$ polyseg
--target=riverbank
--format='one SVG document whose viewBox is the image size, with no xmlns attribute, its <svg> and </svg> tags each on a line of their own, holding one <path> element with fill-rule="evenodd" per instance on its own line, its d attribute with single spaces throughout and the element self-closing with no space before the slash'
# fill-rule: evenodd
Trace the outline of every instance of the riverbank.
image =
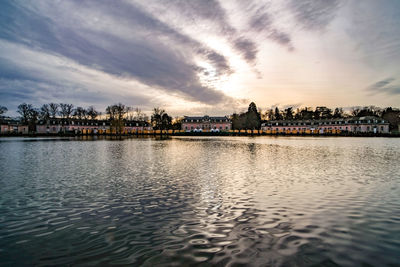
<svg viewBox="0 0 400 267">
<path fill-rule="evenodd" d="M 154 131 L 150 133 L 148 132 L 125 133 L 123 134 L 116 134 L 104 133 L 100 134 L 90 133 L 31 133 L 27 134 L 15 133 L 10 133 L 0 134 L 0 137 L 69 137 L 92 136 L 126 137 L 133 136 L 149 136 L 147 137 L 156 136 L 255 136 L 253 137 L 262 136 L 303 136 L 305 137 L 310 136 L 314 137 L 318 136 L 325 137 L 329 136 L 342 137 L 400 137 L 400 133 L 396 132 L 392 133 L 354 133 L 350 132 L 332 133 L 288 133 L 282 132 L 274 133 L 270 133 L 259 131 L 255 132 L 251 131 L 241 132 L 177 132 L 158 132 Z"/>
</svg>

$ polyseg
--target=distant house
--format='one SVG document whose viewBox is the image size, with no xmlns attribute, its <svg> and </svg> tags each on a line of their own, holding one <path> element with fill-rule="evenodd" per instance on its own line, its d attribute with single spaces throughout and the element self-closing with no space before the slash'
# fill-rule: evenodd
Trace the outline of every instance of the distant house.
<svg viewBox="0 0 400 267">
<path fill-rule="evenodd" d="M 56 118 L 43 121 L 39 121 L 36 127 L 36 132 L 41 134 L 46 133 L 52 134 L 61 133 L 76 133 L 74 134 L 83 133 L 91 133 L 95 134 L 100 133 L 110 133 L 111 124 L 109 120 L 93 120 L 73 119 L 69 119 Z M 148 122 L 140 121 L 125 121 L 123 131 L 129 133 L 146 130 L 152 130 Z"/>
<path fill-rule="evenodd" d="M 28 125 L 23 124 L 21 121 L 13 119 L 6 117 L 2 117 L 4 118 L 0 118 L 0 134 L 7 134 L 14 133 L 23 134 L 27 134 L 29 133 L 29 129 Z"/>
<path fill-rule="evenodd" d="M 272 131 L 279 132 L 296 131 L 300 132 L 305 131 L 310 131 L 318 133 L 324 133 L 334 131 L 346 132 L 361 133 L 389 133 L 389 123 L 382 119 L 374 116 L 368 116 L 364 117 L 356 117 L 335 119 L 315 120 L 295 120 L 287 121 L 289 120 L 267 121 L 262 123 L 261 128 L 264 131 Z"/>
<path fill-rule="evenodd" d="M 182 130 L 186 131 L 187 132 L 222 132 L 231 130 L 232 126 L 232 123 L 228 117 L 211 117 L 206 115 L 201 117 L 189 116 L 185 116 L 183 120 L 182 121 Z"/>
</svg>

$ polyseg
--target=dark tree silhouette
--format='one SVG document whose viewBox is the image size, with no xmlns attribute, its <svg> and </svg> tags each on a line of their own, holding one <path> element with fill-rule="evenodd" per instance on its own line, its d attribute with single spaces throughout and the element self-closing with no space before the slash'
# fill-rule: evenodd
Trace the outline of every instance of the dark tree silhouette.
<svg viewBox="0 0 400 267">
<path fill-rule="evenodd" d="M 45 121 L 49 120 L 51 115 L 50 115 L 51 113 L 50 108 L 48 104 L 43 104 L 40 109 L 39 114 L 40 119 Z"/>
<path fill-rule="evenodd" d="M 60 114 L 62 117 L 63 118 L 69 120 L 74 111 L 74 106 L 73 104 L 69 104 L 61 103 L 59 104 L 60 108 Z"/>
<path fill-rule="evenodd" d="M 52 119 L 56 118 L 57 114 L 58 116 L 59 110 L 59 104 L 55 103 L 50 103 L 49 106 L 49 110 L 51 118 L 54 118 Z"/>
<path fill-rule="evenodd" d="M 1 116 L 7 112 L 8 111 L 7 107 L 3 106 L 0 106 L 0 116 Z"/>
</svg>

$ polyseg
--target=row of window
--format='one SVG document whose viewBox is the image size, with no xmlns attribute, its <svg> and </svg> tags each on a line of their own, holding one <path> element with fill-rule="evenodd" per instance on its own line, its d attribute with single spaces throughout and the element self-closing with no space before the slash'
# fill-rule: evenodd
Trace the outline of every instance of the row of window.
<svg viewBox="0 0 400 267">
<path fill-rule="evenodd" d="M 74 121 L 71 121 L 71 125 L 77 125 L 90 126 L 88 125 L 95 126 L 101 125 L 105 126 L 106 124 L 106 122 L 100 123 L 101 124 L 97 123 L 90 122 L 92 123 L 86 122 L 79 122 L 75 123 Z M 53 121 L 52 124 L 54 125 L 58 124 L 65 125 L 69 124 L 66 121 L 58 123 L 59 122 Z M 128 124 L 124 124 L 124 126 L 140 126 L 139 123 L 135 123 L 135 124 L 130 123 Z"/>
<path fill-rule="evenodd" d="M 204 127 L 199 128 L 201 127 L 195 127 L 191 126 L 190 129 L 190 130 L 199 129 L 204 129 L 202 130 L 207 129 L 217 129 L 217 127 L 212 127 L 208 128 L 203 126 Z M 188 126 L 185 126 L 185 130 L 189 130 Z M 227 130 L 229 130 L 229 128 L 227 125 L 225 128 Z M 222 130 L 223 128 L 224 127 L 220 126 L 219 129 Z"/>
<path fill-rule="evenodd" d="M 349 127 L 347 126 L 345 127 L 333 127 L 323 128 L 321 129 L 326 129 L 330 130 L 334 129 L 335 130 L 349 130 Z M 289 130 L 287 131 L 294 130 L 307 130 L 307 128 L 292 128 L 288 127 L 290 128 L 282 128 L 283 131 Z M 372 131 L 373 129 L 377 129 L 377 127 L 371 127 L 367 126 L 366 129 L 366 131 Z M 361 127 L 360 126 L 358 127 L 353 127 L 353 130 L 356 131 L 361 131 Z M 382 125 L 380 128 L 381 131 L 384 131 L 384 127 Z M 275 128 L 276 131 L 278 131 L 281 129 L 279 128 Z"/>
<path fill-rule="evenodd" d="M 385 121 L 381 121 L 375 120 L 373 121 L 370 120 L 366 121 L 343 121 L 325 122 L 312 122 L 306 123 L 306 122 L 288 123 L 283 123 L 281 124 L 277 122 L 278 123 L 275 123 L 276 126 L 281 125 L 286 126 L 294 126 L 299 125 L 297 126 L 306 125 L 328 125 L 335 124 L 333 125 L 348 124 L 352 124 L 371 123 L 382 123 Z"/>
<path fill-rule="evenodd" d="M 192 120 L 184 120 L 184 122 L 227 122 L 227 120 L 220 119 L 218 120 L 206 120 L 196 119 L 198 120 L 194 119 L 190 119 Z"/>
</svg>

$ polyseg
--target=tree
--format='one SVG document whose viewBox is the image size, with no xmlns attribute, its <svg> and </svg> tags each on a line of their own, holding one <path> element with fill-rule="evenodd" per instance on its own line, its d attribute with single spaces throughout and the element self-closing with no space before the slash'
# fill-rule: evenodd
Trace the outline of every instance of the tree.
<svg viewBox="0 0 400 267">
<path fill-rule="evenodd" d="M 176 130 L 180 130 L 182 126 L 182 122 L 183 118 L 181 117 L 175 117 L 172 121 L 172 129 Z"/>
<path fill-rule="evenodd" d="M 170 129 L 172 125 L 172 117 L 170 116 L 166 113 L 164 113 L 161 118 L 161 122 L 162 128 L 160 129 L 165 130 Z"/>
<path fill-rule="evenodd" d="M 381 116 L 385 121 L 389 122 L 390 131 L 391 130 L 398 129 L 398 127 L 400 124 L 400 110 L 398 109 L 394 109 L 390 107 L 384 109 Z"/>
<path fill-rule="evenodd" d="M 153 109 L 153 114 L 151 116 L 151 121 L 153 128 L 153 129 L 158 130 L 162 130 L 162 116 L 165 114 L 165 110 L 161 109 L 158 107 Z"/>
<path fill-rule="evenodd" d="M 309 120 L 313 119 L 313 117 L 314 113 L 310 107 L 305 107 L 301 109 L 300 109 L 295 116 L 296 119 L 301 120 Z"/>
<path fill-rule="evenodd" d="M 74 111 L 74 106 L 71 104 L 60 103 L 59 105 L 60 109 L 60 114 L 62 117 L 63 118 L 68 120 L 70 118 Z"/>
<path fill-rule="evenodd" d="M 126 115 L 129 111 L 130 108 L 121 103 L 119 103 L 114 105 L 106 107 L 106 114 L 108 115 L 109 119 L 111 122 L 111 131 L 115 130 L 115 132 L 119 135 L 121 135 L 124 129 L 124 120 Z"/>
<path fill-rule="evenodd" d="M 21 115 L 21 119 L 22 123 L 27 124 L 28 124 L 30 132 L 31 131 L 35 131 L 37 119 L 38 119 L 39 112 L 30 104 L 23 103 L 18 106 L 17 112 Z"/>
<path fill-rule="evenodd" d="M 0 106 L 0 116 L 1 116 L 7 112 L 9 110 L 4 106 Z"/>
<path fill-rule="evenodd" d="M 73 116 L 76 118 L 80 120 L 84 119 L 86 116 L 86 111 L 85 109 L 81 107 L 77 107 L 74 111 Z"/>
<path fill-rule="evenodd" d="M 361 107 L 352 107 L 350 112 L 352 116 L 360 116 L 358 115 L 361 109 L 359 108 Z"/>
<path fill-rule="evenodd" d="M 333 118 L 342 118 L 344 117 L 344 113 L 342 108 L 335 108 L 333 115 Z"/>
<path fill-rule="evenodd" d="M 259 129 L 261 125 L 261 117 L 259 112 L 258 112 L 256 104 L 253 102 L 252 101 L 249 105 L 248 110 L 246 114 L 246 124 L 245 124 L 247 129 Z"/>
<path fill-rule="evenodd" d="M 140 108 L 135 108 L 133 111 L 133 115 L 132 119 L 135 120 L 140 121 L 144 121 L 148 120 L 148 118 L 146 114 L 142 112 Z"/>
<path fill-rule="evenodd" d="M 53 117 L 53 119 L 56 118 L 57 115 L 59 111 L 59 104 L 55 103 L 50 103 L 49 106 L 49 111 L 52 119 Z"/>
<path fill-rule="evenodd" d="M 274 119 L 277 120 L 282 120 L 283 118 L 280 112 L 278 107 L 275 108 Z"/>
<path fill-rule="evenodd" d="M 27 123 L 29 122 L 30 114 L 32 113 L 33 107 L 31 104 L 23 103 L 17 107 L 17 112 L 21 115 L 21 119 L 22 123 Z"/>
<path fill-rule="evenodd" d="M 273 109 L 269 109 L 266 113 L 267 119 L 270 120 L 274 120 L 275 119 L 274 114 L 274 113 Z"/>
<path fill-rule="evenodd" d="M 357 115 L 355 115 L 359 117 L 370 116 L 378 116 L 378 117 L 382 115 L 383 111 L 381 108 L 373 106 L 366 106 L 361 109 L 358 109 Z"/>
<path fill-rule="evenodd" d="M 89 106 L 87 110 L 87 115 L 88 115 L 90 119 L 94 120 L 100 115 L 102 114 L 94 109 L 96 108 L 92 107 L 94 106 Z"/>
<path fill-rule="evenodd" d="M 328 119 L 332 118 L 332 110 L 324 106 L 320 106 L 315 108 L 313 119 Z"/>
<path fill-rule="evenodd" d="M 284 120 L 293 120 L 294 116 L 293 118 L 293 109 L 292 107 L 288 107 L 288 108 L 284 110 Z"/>
<path fill-rule="evenodd" d="M 49 105 L 47 104 L 43 104 L 40 109 L 39 116 L 41 120 L 48 121 L 50 118 L 51 114 L 51 110 Z"/>
<path fill-rule="evenodd" d="M 153 113 L 151 117 L 151 121 L 153 128 L 153 129 L 160 130 L 166 130 L 171 128 L 172 126 L 172 117 L 171 117 L 166 113 L 164 109 L 158 108 L 154 108 L 153 111 Z"/>
</svg>

